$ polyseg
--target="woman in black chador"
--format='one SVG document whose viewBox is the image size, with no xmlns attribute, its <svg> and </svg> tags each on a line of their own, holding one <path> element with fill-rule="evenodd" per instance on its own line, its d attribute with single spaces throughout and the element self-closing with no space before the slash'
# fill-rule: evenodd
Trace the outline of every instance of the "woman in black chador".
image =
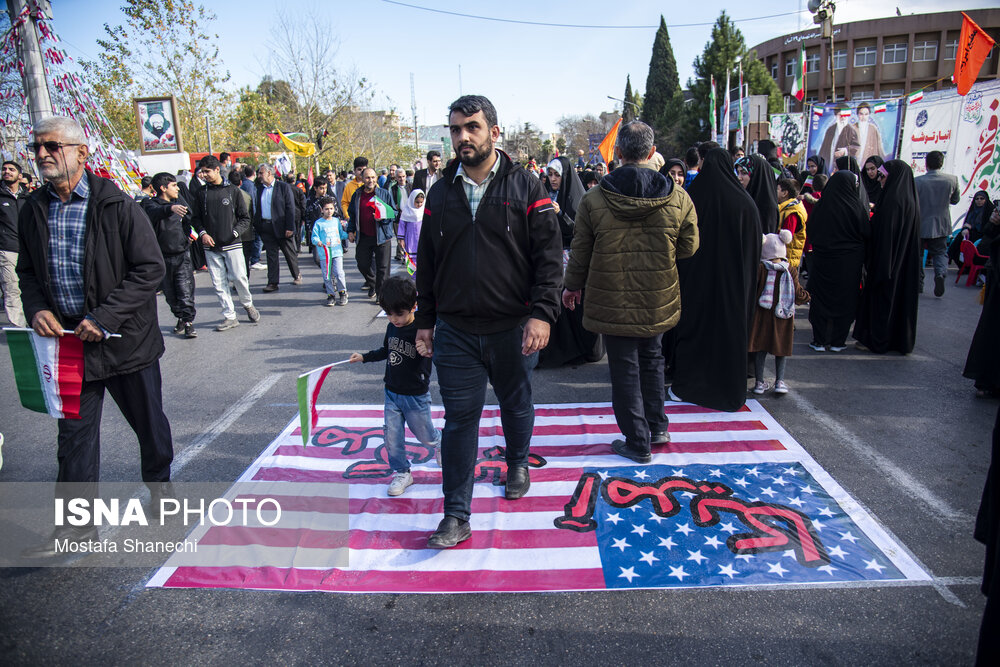
<svg viewBox="0 0 1000 667">
<path fill-rule="evenodd" d="M 761 155 L 752 155 L 740 160 L 750 175 L 750 181 L 746 190 L 754 201 L 758 210 L 763 233 L 777 233 L 779 221 L 775 174 L 769 163 Z"/>
<path fill-rule="evenodd" d="M 1000 265 L 1000 213 L 994 211 L 982 226 L 982 240 L 980 244 L 989 248 L 990 258 L 988 266 L 983 308 L 971 343 L 963 373 L 965 377 L 975 380 L 975 386 L 980 397 L 1000 395 Z"/>
<path fill-rule="evenodd" d="M 717 148 L 709 151 L 697 178 L 693 181 L 688 192 L 697 211 L 700 243 L 698 251 L 693 257 L 677 261 L 681 292 L 681 318 L 675 330 L 674 371 L 671 393 L 682 400 L 718 410 L 735 411 L 745 404 L 748 338 L 756 301 L 757 273 L 761 249 L 761 224 L 756 204 L 736 178 L 732 159 L 726 150 Z"/>
<path fill-rule="evenodd" d="M 914 350 L 919 289 L 920 253 L 920 215 L 911 168 L 902 160 L 891 160 L 882 165 L 886 173 L 878 172 L 883 189 L 871 220 L 871 238 L 865 264 L 866 274 L 853 335 L 861 346 L 877 353 L 892 351 L 907 354 Z"/>
<path fill-rule="evenodd" d="M 842 352 L 856 314 L 867 241 L 870 236 L 871 227 L 868 215 L 859 199 L 859 178 L 849 171 L 838 171 L 829 180 L 808 221 L 809 239 L 813 247 L 810 262 L 808 289 L 811 296 L 809 319 L 813 329 L 812 348 L 817 351 L 829 350 Z"/>
</svg>

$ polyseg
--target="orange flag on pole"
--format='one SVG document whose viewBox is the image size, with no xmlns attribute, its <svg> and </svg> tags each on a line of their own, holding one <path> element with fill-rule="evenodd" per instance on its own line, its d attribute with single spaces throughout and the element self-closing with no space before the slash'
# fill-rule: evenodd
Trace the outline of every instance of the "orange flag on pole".
<svg viewBox="0 0 1000 667">
<path fill-rule="evenodd" d="M 611 163 L 619 129 L 622 120 L 620 117 L 606 136 L 599 145 L 598 149 L 604 159 L 605 163 Z"/>
<path fill-rule="evenodd" d="M 965 96 L 975 82 L 983 63 L 994 44 L 994 40 L 963 12 L 963 22 L 959 40 L 954 79 L 957 86 L 959 95 Z"/>
</svg>

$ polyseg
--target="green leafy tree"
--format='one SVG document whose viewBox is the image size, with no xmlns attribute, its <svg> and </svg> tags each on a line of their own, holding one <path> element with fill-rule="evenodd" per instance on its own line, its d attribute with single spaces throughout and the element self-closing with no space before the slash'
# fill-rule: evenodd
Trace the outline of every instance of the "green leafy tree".
<svg viewBox="0 0 1000 667">
<path fill-rule="evenodd" d="M 761 61 L 757 59 L 755 51 L 747 51 L 743 36 L 723 10 L 712 28 L 711 38 L 706 44 L 702 55 L 696 57 L 692 64 L 697 78 L 688 80 L 688 87 L 692 97 L 686 108 L 684 122 L 679 134 L 683 144 L 690 145 L 698 141 L 707 140 L 710 131 L 709 110 L 710 77 L 714 76 L 719 91 L 717 96 L 720 104 L 725 95 L 726 75 L 731 73 L 730 88 L 735 89 L 738 85 L 737 62 L 743 62 L 744 81 L 748 83 L 750 94 L 768 94 L 768 109 L 770 113 L 780 112 L 782 108 L 781 92 Z"/>
<path fill-rule="evenodd" d="M 246 87 L 239 91 L 239 100 L 232 115 L 226 118 L 226 128 L 229 139 L 228 148 L 235 151 L 259 153 L 271 150 L 273 145 L 266 136 L 267 133 L 279 128 L 280 120 L 279 110 L 262 92 Z"/>
<path fill-rule="evenodd" d="M 130 99 L 134 96 L 171 94 L 175 96 L 185 149 L 192 152 L 207 150 L 206 114 L 216 128 L 224 126 L 224 114 L 232 98 L 225 86 L 230 77 L 221 60 L 216 45 L 220 37 L 210 30 L 216 16 L 201 5 L 189 0 L 125 0 L 121 8 L 125 23 L 114 26 L 104 24 L 104 37 L 96 41 L 102 52 L 102 59 L 82 63 L 98 94 L 98 100 L 118 131 L 127 135 L 135 124 Z M 213 137 L 219 145 L 225 141 L 225 137 Z M 124 111 L 123 104 L 129 104 L 129 112 Z"/>
</svg>

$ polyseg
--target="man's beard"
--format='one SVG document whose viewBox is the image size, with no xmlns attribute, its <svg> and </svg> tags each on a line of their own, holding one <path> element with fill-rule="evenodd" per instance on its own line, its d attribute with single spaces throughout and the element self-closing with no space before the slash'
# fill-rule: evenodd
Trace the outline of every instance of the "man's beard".
<svg viewBox="0 0 1000 667">
<path fill-rule="evenodd" d="M 14 184 L 19 182 L 19 177 L 15 176 L 12 180 L 5 177 L 0 177 L 0 181 L 9 188 Z"/>
<path fill-rule="evenodd" d="M 458 153 L 460 161 L 464 166 L 475 167 L 482 163 L 494 153 L 494 143 L 490 137 L 484 145 L 480 147 L 465 145 L 459 148 Z M 472 156 L 467 156 L 462 152 L 470 146 L 473 150 Z"/>
</svg>

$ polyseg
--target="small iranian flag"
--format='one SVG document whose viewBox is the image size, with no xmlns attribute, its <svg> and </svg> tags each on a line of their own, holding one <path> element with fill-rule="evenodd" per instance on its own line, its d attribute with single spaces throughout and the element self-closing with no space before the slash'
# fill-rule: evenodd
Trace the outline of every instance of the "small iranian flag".
<svg viewBox="0 0 1000 667">
<path fill-rule="evenodd" d="M 394 220 L 396 216 L 396 210 L 391 206 L 383 201 L 376 195 L 370 200 L 369 205 L 374 211 L 376 216 L 376 220 Z"/>
<path fill-rule="evenodd" d="M 908 101 L 909 104 L 913 104 L 923 99 L 923 91 L 922 89 L 915 92 L 909 96 Z"/>
<path fill-rule="evenodd" d="M 79 419 L 80 401 L 84 370 L 83 343 L 76 335 L 65 335 L 61 337 L 41 337 L 31 329 L 5 328 L 17 387 L 21 403 L 27 409 L 48 414 L 56 418 Z"/>
<path fill-rule="evenodd" d="M 873 108 L 873 113 L 881 113 L 887 111 L 887 105 L 885 102 L 881 102 L 875 104 Z"/>
<path fill-rule="evenodd" d="M 824 114 L 824 108 L 821 106 L 814 106 L 813 109 L 813 115 L 819 118 L 823 116 Z"/>
<path fill-rule="evenodd" d="M 297 388 L 301 433 L 304 447 L 308 445 L 312 430 L 318 420 L 318 413 L 316 407 L 318 395 L 328 374 L 333 367 L 350 361 L 345 360 L 315 369 L 297 377 Z"/>
<path fill-rule="evenodd" d="M 803 183 L 803 187 L 810 187 L 810 189 L 813 185 L 813 175 L 808 175 Z"/>
<path fill-rule="evenodd" d="M 848 108 L 849 109 L 843 109 L 839 111 L 839 116 L 842 118 L 849 118 L 851 115 L 852 111 Z"/>
<path fill-rule="evenodd" d="M 806 66 L 804 48 L 800 45 L 800 49 L 799 53 L 798 66 L 791 90 L 791 95 L 801 102 L 803 101 L 805 93 L 805 70 Z"/>
</svg>

